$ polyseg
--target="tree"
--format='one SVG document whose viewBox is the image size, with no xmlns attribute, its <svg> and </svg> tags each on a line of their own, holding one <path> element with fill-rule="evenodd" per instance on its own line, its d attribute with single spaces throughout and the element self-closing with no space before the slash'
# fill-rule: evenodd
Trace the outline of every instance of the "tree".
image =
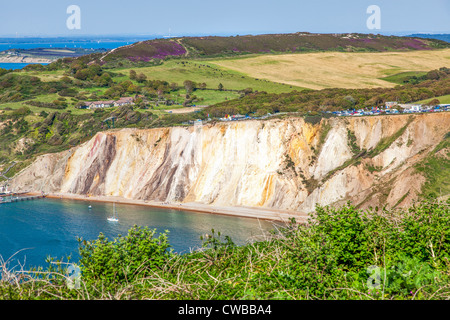
<svg viewBox="0 0 450 320">
<path fill-rule="evenodd" d="M 128 86 L 127 91 L 127 92 L 131 94 L 136 93 L 138 93 L 140 90 L 141 89 L 137 86 L 133 84 L 132 84 Z"/>
<path fill-rule="evenodd" d="M 129 75 L 129 76 L 131 80 L 135 80 L 137 76 L 137 75 L 136 71 L 132 70 L 130 70 Z"/>
<path fill-rule="evenodd" d="M 147 76 L 145 74 L 141 73 L 140 74 L 135 77 L 137 78 L 135 78 L 137 82 L 141 83 L 145 81 L 146 79 L 147 81 Z"/>
<path fill-rule="evenodd" d="M 433 99 L 429 102 L 426 104 L 429 106 L 435 106 L 440 104 L 440 101 L 439 100 L 435 98 L 436 99 Z"/>
<path fill-rule="evenodd" d="M 194 91 L 196 87 L 196 86 L 195 82 L 194 82 L 190 80 L 187 80 L 183 82 L 183 84 L 186 90 L 187 94 L 193 93 L 191 92 Z"/>
<path fill-rule="evenodd" d="M 224 85 L 223 87 L 222 83 L 219 83 L 218 88 L 219 91 L 223 91 L 224 89 Z"/>
</svg>

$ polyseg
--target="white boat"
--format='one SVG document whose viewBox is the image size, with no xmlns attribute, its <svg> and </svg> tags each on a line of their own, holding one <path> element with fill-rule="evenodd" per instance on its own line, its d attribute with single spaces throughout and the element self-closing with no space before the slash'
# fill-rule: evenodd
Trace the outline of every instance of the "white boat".
<svg viewBox="0 0 450 320">
<path fill-rule="evenodd" d="M 115 203 L 113 203 L 113 216 L 106 219 L 109 221 L 112 222 L 118 222 L 119 220 L 117 216 L 115 205 Z"/>
</svg>

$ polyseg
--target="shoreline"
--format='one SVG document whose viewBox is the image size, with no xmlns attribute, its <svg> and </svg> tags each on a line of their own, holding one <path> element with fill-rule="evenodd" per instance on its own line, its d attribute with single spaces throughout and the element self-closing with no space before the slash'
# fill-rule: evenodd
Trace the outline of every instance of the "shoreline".
<svg viewBox="0 0 450 320">
<path fill-rule="evenodd" d="M 183 211 L 187 211 L 230 216 L 258 219 L 270 221 L 288 222 L 291 217 L 295 218 L 298 223 L 305 223 L 308 216 L 308 214 L 294 211 L 273 209 L 269 208 L 246 207 L 242 206 L 216 206 L 199 203 L 190 202 L 188 203 L 167 203 L 152 201 L 128 199 L 122 197 L 106 196 L 87 196 L 74 194 L 58 193 L 45 194 L 45 198 L 56 199 L 64 199 L 91 202 L 115 203 L 120 204 L 137 205 L 163 209 L 169 209 Z M 38 195 L 39 193 L 28 192 L 27 195 Z"/>
<path fill-rule="evenodd" d="M 50 63 L 53 61 L 48 59 L 42 58 L 28 57 L 20 56 L 0 56 L 0 63 L 27 63 L 31 64 L 40 63 Z"/>
</svg>

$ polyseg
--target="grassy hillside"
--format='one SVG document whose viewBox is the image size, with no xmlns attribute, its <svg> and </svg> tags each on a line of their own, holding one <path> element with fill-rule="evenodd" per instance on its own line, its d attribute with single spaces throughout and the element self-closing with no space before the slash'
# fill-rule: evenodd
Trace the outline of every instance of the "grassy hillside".
<svg viewBox="0 0 450 320">
<path fill-rule="evenodd" d="M 254 112 L 261 114 L 281 112 L 317 112 L 331 110 L 337 110 L 367 108 L 383 106 L 388 101 L 397 101 L 400 103 L 410 103 L 416 101 L 427 99 L 431 99 L 439 95 L 450 95 L 450 69 L 443 69 L 449 72 L 443 72 L 442 78 L 435 80 L 426 80 L 415 85 L 409 84 L 392 88 L 353 89 L 339 88 L 330 88 L 319 90 L 307 90 L 299 92 L 295 91 L 287 93 L 274 94 L 266 93 L 254 93 L 237 100 L 227 101 L 208 107 L 206 111 L 215 116 L 222 116 L 226 114 L 230 114 Z"/>
<path fill-rule="evenodd" d="M 439 96 L 427 99 L 421 100 L 414 103 L 422 104 L 426 104 L 435 99 L 439 100 L 440 104 L 450 104 L 450 95 L 442 95 L 444 96 Z"/>
<path fill-rule="evenodd" d="M 136 68 L 123 68 L 115 69 L 115 71 L 128 76 L 130 70 L 134 70 L 147 76 L 147 79 L 156 80 L 164 80 L 171 83 L 174 82 L 180 85 L 186 80 L 190 80 L 199 83 L 205 83 L 207 88 L 212 89 L 217 89 L 220 82 L 225 89 L 238 90 L 242 90 L 247 88 L 251 88 L 255 91 L 264 91 L 274 93 L 288 92 L 294 90 L 300 90 L 304 88 L 296 86 L 292 86 L 272 81 L 259 79 L 245 75 L 237 70 L 232 70 L 222 67 L 217 66 L 207 61 L 187 60 L 169 60 L 160 65 L 156 66 Z"/>
<path fill-rule="evenodd" d="M 187 37 L 182 39 L 182 43 L 190 49 L 191 55 L 209 56 L 257 53 L 286 52 L 334 51 L 364 51 L 368 52 L 373 51 L 408 50 L 420 50 L 432 48 L 444 48 L 450 45 L 446 42 L 437 40 L 403 37 L 361 34 L 315 34 L 304 32 L 303 33 L 285 34 L 271 34 L 251 36 L 219 37 L 212 36 L 204 37 Z"/>
<path fill-rule="evenodd" d="M 99 62 L 106 63 L 125 59 L 131 61 L 147 61 L 163 59 L 170 57 L 219 57 L 252 54 L 308 52 L 322 51 L 359 52 L 372 52 L 418 50 L 423 50 L 441 48 L 448 48 L 450 44 L 441 40 L 405 37 L 386 36 L 369 34 L 313 34 L 304 32 L 291 34 L 275 34 L 221 37 L 216 36 L 196 37 L 187 37 L 171 39 L 159 39 L 143 41 L 113 50 L 106 54 L 94 54 L 90 57 L 91 61 L 95 60 Z"/>
<path fill-rule="evenodd" d="M 415 72 L 407 75 L 417 75 L 430 70 L 450 65 L 450 48 L 441 50 L 425 51 L 361 53 L 327 52 L 296 54 L 270 55 L 261 55 L 256 57 L 213 60 L 210 63 L 229 69 L 241 72 L 251 77 L 313 89 L 319 89 L 335 87 L 348 88 L 355 88 L 394 87 L 398 82 L 399 78 L 384 78 L 388 76 L 397 75 L 404 72 Z"/>
<path fill-rule="evenodd" d="M 450 131 L 449 131 L 435 149 L 422 161 L 416 165 L 416 170 L 423 174 L 427 179 L 421 190 L 424 197 L 429 196 L 435 197 L 448 196 L 450 195 L 450 179 L 449 181 L 450 173 Z"/>
<path fill-rule="evenodd" d="M 397 74 L 392 75 L 381 78 L 382 80 L 391 82 L 397 84 L 404 84 L 414 77 L 420 77 L 426 74 L 428 72 L 422 71 L 408 71 L 404 72 L 401 72 Z"/>
</svg>

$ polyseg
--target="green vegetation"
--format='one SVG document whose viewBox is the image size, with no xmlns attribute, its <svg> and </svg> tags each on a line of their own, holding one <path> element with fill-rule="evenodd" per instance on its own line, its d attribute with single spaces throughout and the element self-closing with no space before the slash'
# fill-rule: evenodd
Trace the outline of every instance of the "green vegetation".
<svg viewBox="0 0 450 320">
<path fill-rule="evenodd" d="M 148 79 L 155 80 L 164 80 L 170 83 L 174 83 L 183 84 L 185 80 L 190 80 L 199 84 L 203 83 L 207 84 L 204 88 L 218 90 L 220 83 L 225 90 L 243 90 L 247 88 L 251 88 L 255 91 L 264 91 L 274 93 L 288 92 L 294 89 L 301 90 L 302 88 L 264 80 L 259 80 L 245 75 L 241 73 L 220 67 L 207 61 L 189 60 L 176 60 L 169 60 L 160 65 L 149 67 L 116 69 L 115 71 L 125 74 L 129 74 L 130 70 L 136 70 L 136 72 L 144 74 Z"/>
<path fill-rule="evenodd" d="M 399 84 L 417 84 L 424 81 L 429 80 L 437 80 L 445 78 L 450 74 L 450 69 L 445 67 L 440 68 L 440 69 L 427 72 L 419 71 L 404 72 L 386 77 L 382 78 L 384 80 Z"/>
<path fill-rule="evenodd" d="M 314 155 L 315 157 L 319 156 L 322 148 L 325 142 L 329 132 L 331 130 L 331 126 L 332 127 L 330 123 L 326 121 L 324 121 L 322 126 L 321 128 L 318 145 L 313 151 L 314 151 Z"/>
<path fill-rule="evenodd" d="M 409 102 L 450 93 L 449 77 L 424 81 L 416 85 L 409 84 L 390 89 L 338 89 L 308 90 L 279 93 L 257 92 L 250 88 L 240 90 L 226 88 L 230 85 L 246 87 L 257 82 L 276 91 L 285 86 L 263 81 L 258 81 L 240 77 L 231 72 L 223 74 L 223 78 L 217 79 L 217 88 L 209 88 L 207 83 L 190 80 L 184 80 L 182 84 L 164 80 L 152 79 L 147 71 L 161 66 L 134 69 L 108 70 L 96 65 L 88 66 L 78 61 L 69 63 L 60 61 L 55 65 L 64 72 L 58 71 L 53 80 L 44 81 L 29 70 L 13 72 L 0 70 L 0 132 L 2 136 L 0 143 L 0 165 L 4 165 L 12 161 L 19 161 L 18 169 L 40 154 L 65 150 L 89 139 L 98 132 L 112 128 L 110 123 L 102 122 L 107 118 L 116 117 L 114 128 L 134 127 L 147 128 L 181 125 L 191 120 L 222 117 L 228 114 L 247 114 L 257 116 L 281 112 L 280 117 L 288 116 L 292 111 L 297 116 L 303 116 L 306 122 L 316 124 L 333 114 L 324 111 L 384 105 L 384 101 L 392 101 L 399 98 L 400 102 Z M 136 96 L 135 105 L 100 109 L 95 111 L 78 108 L 87 100 L 108 100 L 117 99 L 124 96 Z M 200 70 L 195 79 L 205 77 L 214 78 L 210 73 L 219 72 L 212 67 L 201 63 L 172 60 L 167 65 L 188 70 L 190 75 L 194 75 L 193 70 Z M 193 105 L 209 105 L 213 105 L 188 114 L 171 114 L 166 111 Z M 387 148 L 397 136 L 385 139 L 371 152 L 372 156 Z M 44 74 L 54 72 L 55 64 L 41 67 L 47 68 Z M 170 74 L 168 67 L 164 72 Z"/>
<path fill-rule="evenodd" d="M 191 300 L 238 299 L 306 299 L 421 300 L 448 299 L 450 292 L 449 256 L 450 248 L 450 202 L 427 201 L 402 210 L 373 210 L 361 211 L 348 204 L 341 208 L 317 207 L 316 212 L 309 217 L 308 224 L 300 225 L 293 220 L 284 226 L 278 226 L 271 236 L 266 235 L 264 240 L 237 247 L 230 238 L 213 231 L 203 238 L 203 249 L 182 255 L 173 252 L 167 241 L 167 231 L 156 237 L 155 230 L 138 227 L 131 228 L 128 234 L 109 241 L 101 233 L 97 240 L 87 242 L 80 239 L 80 259 L 77 263 L 81 271 L 80 278 L 69 278 L 67 265 L 53 262 L 47 269 L 40 268 L 26 272 L 15 271 L 3 264 L 3 276 L 0 282 L 0 299 L 187 299 Z"/>
<path fill-rule="evenodd" d="M 426 75 L 427 72 L 419 71 L 410 71 L 408 72 L 403 72 L 385 77 L 381 78 L 383 80 L 402 85 L 406 83 L 410 83 L 411 79 L 416 79 L 420 78 L 425 75 Z"/>
<path fill-rule="evenodd" d="M 169 114 L 156 116 L 151 112 L 144 110 L 135 110 L 130 106 L 123 106 L 114 108 L 98 109 L 93 112 L 77 114 L 49 109 L 49 113 L 43 109 L 40 113 L 33 115 L 29 107 L 20 107 L 0 114 L 0 136 L 0 164 L 10 162 L 14 160 L 24 164 L 41 154 L 59 152 L 70 148 L 89 139 L 98 132 L 114 128 L 134 127 L 139 128 L 148 128 L 179 125 L 183 122 L 205 117 L 202 112 L 197 113 L 174 115 Z M 115 117 L 114 126 L 111 121 L 104 121 L 111 117 Z M 15 171 L 10 171 L 7 176 L 12 177 Z"/>
<path fill-rule="evenodd" d="M 449 94 L 447 95 L 446 95 L 435 97 L 428 99 L 423 100 L 415 102 L 415 103 L 420 104 L 428 104 L 432 102 L 432 101 L 438 99 L 436 100 L 440 103 L 437 104 L 450 104 L 450 94 Z"/>
<path fill-rule="evenodd" d="M 399 138 L 405 131 L 414 118 L 410 116 L 406 124 L 400 129 L 392 135 L 388 137 L 382 138 L 378 144 L 371 150 L 367 153 L 369 157 L 374 157 L 382 152 L 391 146 L 391 144 Z"/>
<path fill-rule="evenodd" d="M 430 196 L 435 197 L 446 196 L 450 194 L 450 179 L 449 181 L 450 173 L 450 132 L 445 135 L 445 137 L 428 156 L 422 161 L 416 165 L 416 170 L 426 177 L 426 182 L 422 188 L 422 196 Z"/>
<path fill-rule="evenodd" d="M 359 146 L 357 145 L 356 141 L 357 139 L 355 135 L 351 130 L 347 129 L 347 137 L 348 145 L 350 148 L 354 156 L 356 156 L 361 150 Z"/>
<path fill-rule="evenodd" d="M 352 52 L 375 52 L 437 49 L 448 48 L 448 43 L 444 41 L 429 39 L 387 36 L 368 34 L 313 34 L 305 32 L 289 34 L 275 34 L 221 37 L 217 36 L 197 37 L 188 37 L 168 39 L 158 39 L 142 41 L 116 49 L 107 53 L 95 53 L 77 58 L 87 64 L 88 62 L 105 63 L 109 67 L 115 67 L 135 65 L 142 65 L 146 63 L 159 64 L 162 60 L 188 58 L 236 57 L 255 54 L 299 53 L 325 51 Z"/>
<path fill-rule="evenodd" d="M 362 52 L 367 52 L 393 50 L 419 50 L 427 48 L 447 48 L 449 44 L 444 41 L 438 41 L 426 42 L 418 38 L 394 37 L 378 35 L 354 34 L 349 35 L 347 34 L 314 34 L 303 32 L 302 33 L 286 34 L 272 34 L 251 36 L 219 37 L 215 36 L 182 38 L 181 43 L 187 48 L 191 56 L 225 57 L 249 54 L 299 52 L 329 51 Z"/>
<path fill-rule="evenodd" d="M 227 114 L 239 113 L 244 114 L 260 111 L 260 113 L 295 112 L 308 113 L 306 112 L 335 111 L 340 110 L 379 107 L 384 106 L 385 102 L 392 101 L 397 101 L 400 103 L 410 103 L 416 101 L 450 94 L 450 74 L 446 74 L 445 78 L 440 78 L 436 80 L 427 80 L 414 85 L 409 84 L 392 88 L 356 89 L 333 88 L 318 90 L 304 90 L 300 92 L 295 90 L 291 92 L 278 94 L 262 92 L 248 94 L 240 99 L 221 102 L 208 108 L 210 114 L 214 116 L 223 116 Z"/>
</svg>

